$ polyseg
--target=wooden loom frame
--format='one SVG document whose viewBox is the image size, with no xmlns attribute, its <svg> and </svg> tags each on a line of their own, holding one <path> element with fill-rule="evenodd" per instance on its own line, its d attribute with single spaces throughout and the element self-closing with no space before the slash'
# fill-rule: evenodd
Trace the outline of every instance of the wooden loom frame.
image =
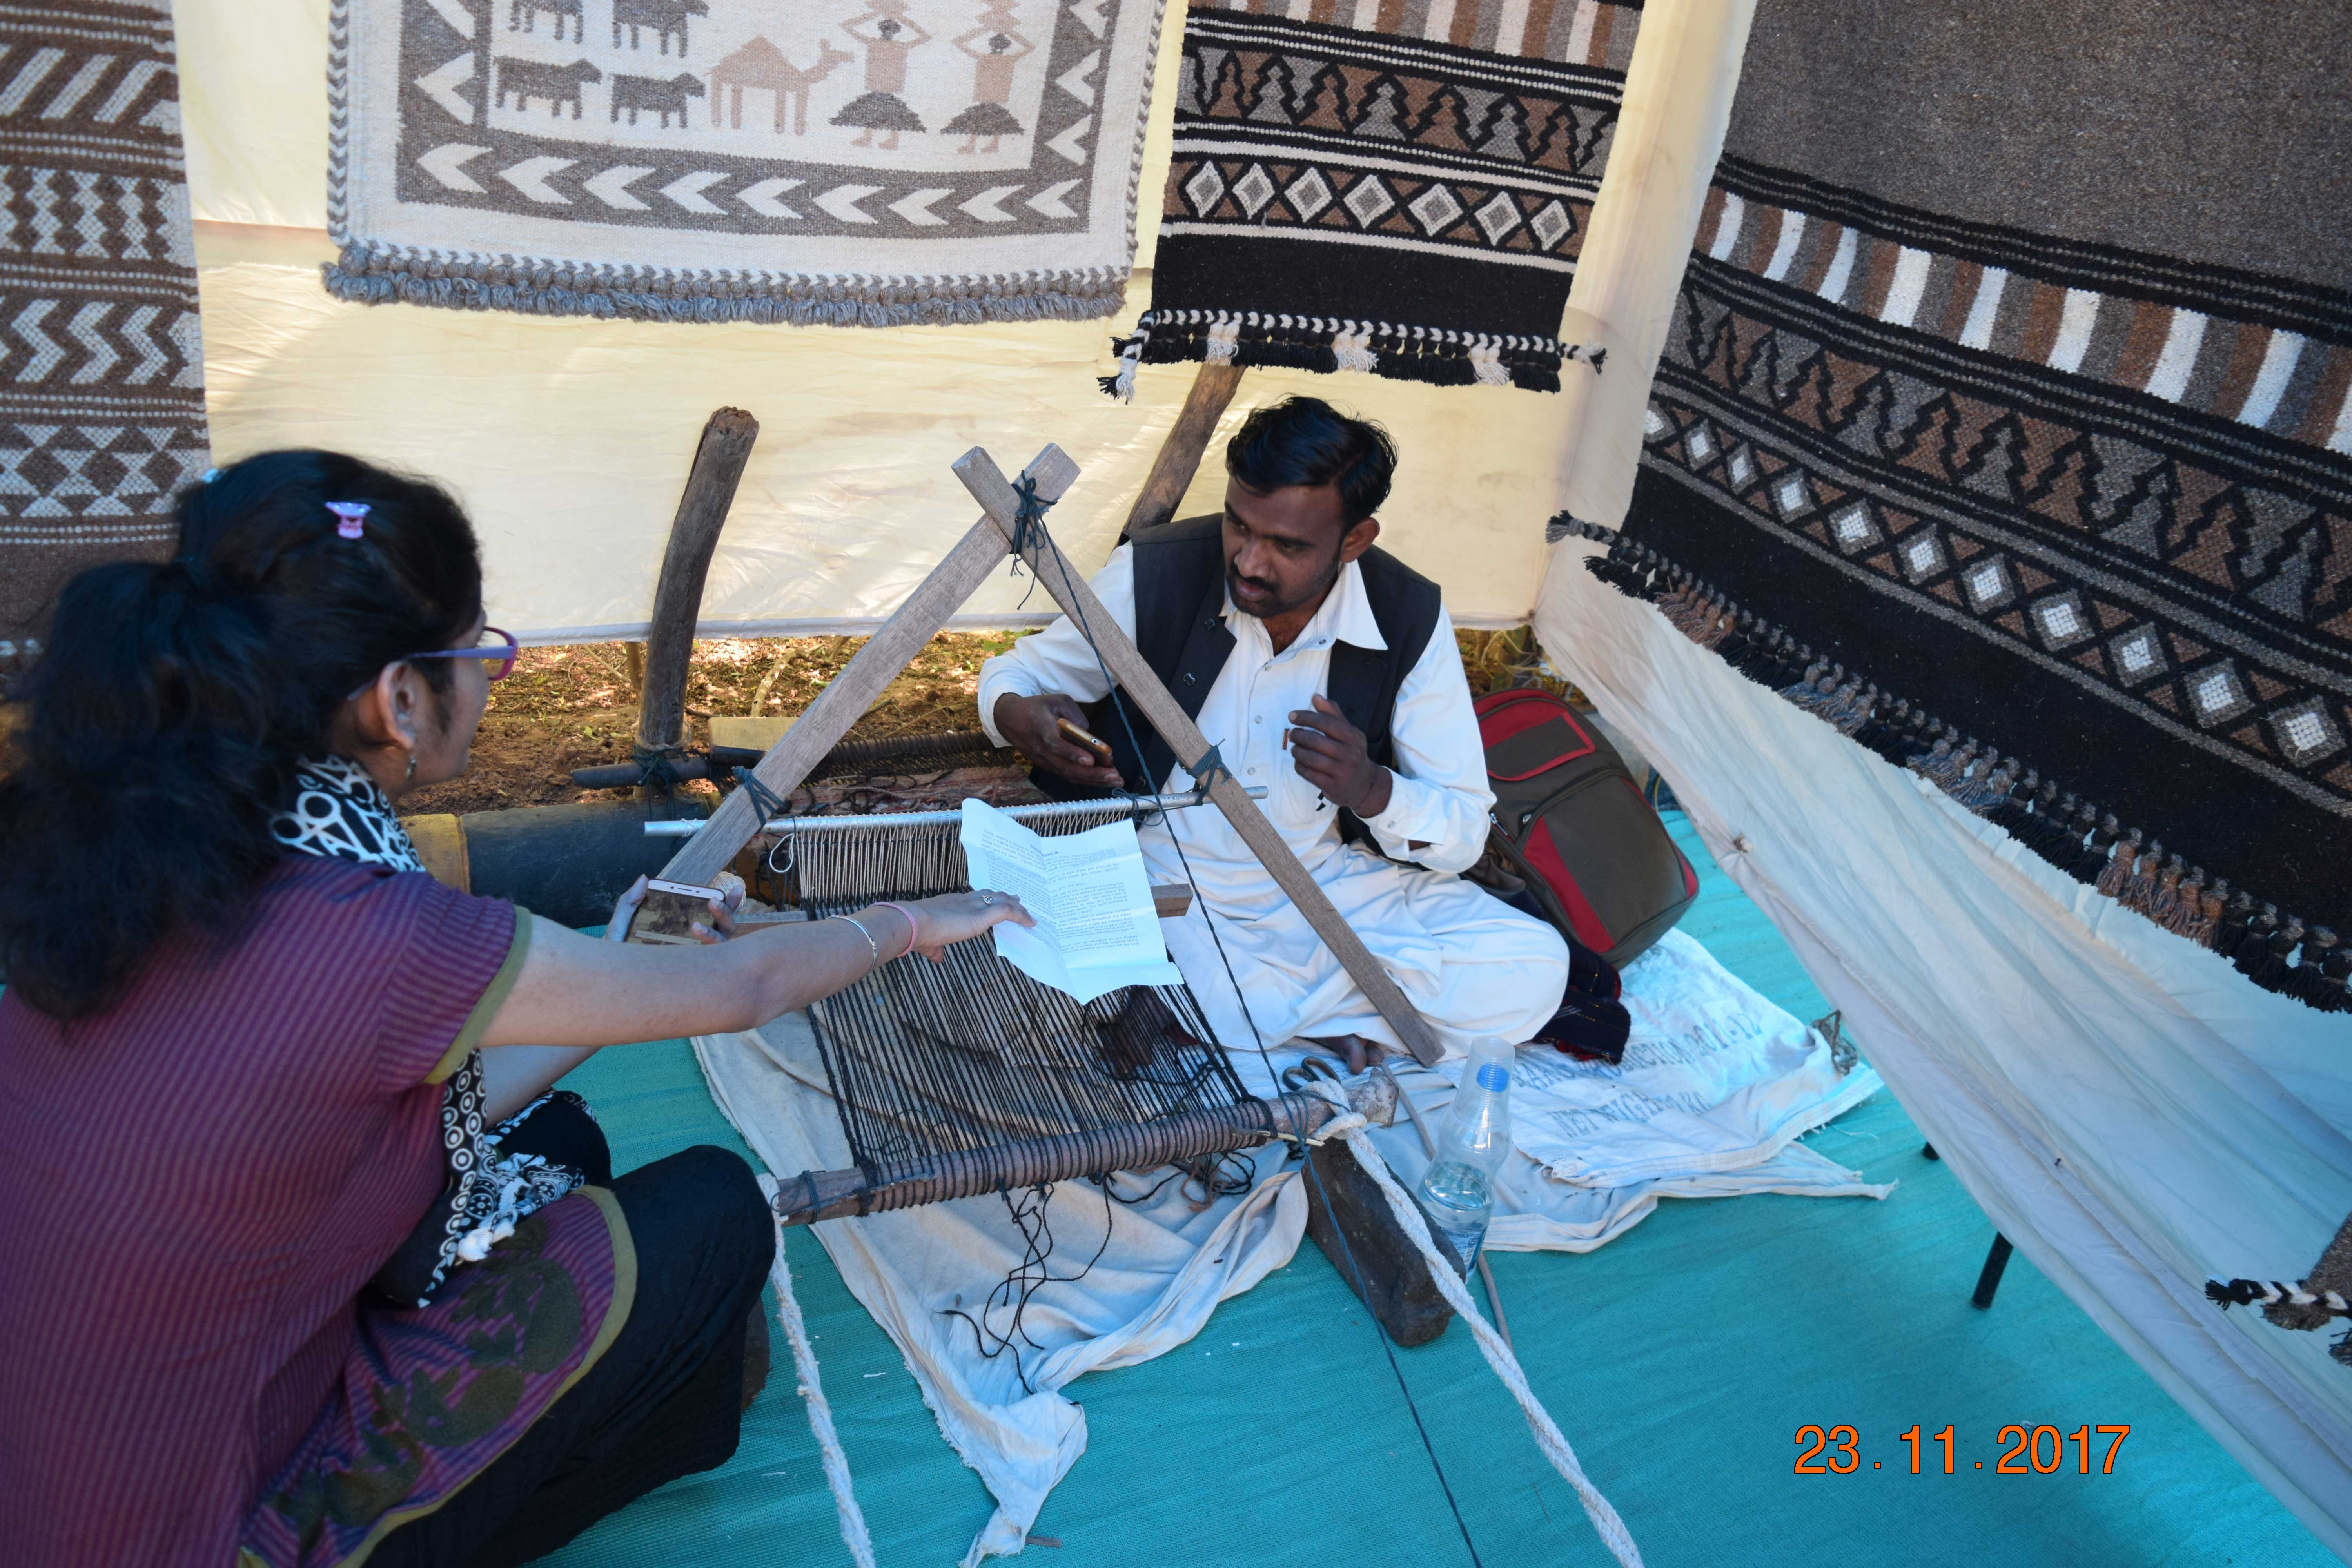
<svg viewBox="0 0 2352 1568">
<path fill-rule="evenodd" d="M 1138 1127 L 1030 1141 L 920 1161 L 905 1170 L 813 1172 L 783 1184 L 775 1205 L 785 1225 L 889 1209 L 1108 1168 L 1142 1168 L 1314 1131 L 1336 1110 L 1319 1096 L 1294 1093 L 1218 1110 L 1192 1112 Z M 1206 787 L 1206 793 L 1419 1062 L 1433 1066 L 1442 1050 L 1428 1026 L 1324 893 L 1080 575 L 1073 572 L 1043 530 L 1035 530 L 1017 554 L 1066 616 L 1087 627 L 1108 670 Z M 797 787 L 980 584 L 1014 552 L 1021 498 L 985 450 L 975 447 L 951 465 L 983 514 L 824 689 L 751 773 L 777 797 Z M 747 789 L 732 793 L 664 868 L 666 879 L 707 885 L 761 829 L 763 816 Z M 1080 470 L 1060 447 L 1048 445 L 1023 473 L 1048 506 L 1070 490 Z"/>
</svg>

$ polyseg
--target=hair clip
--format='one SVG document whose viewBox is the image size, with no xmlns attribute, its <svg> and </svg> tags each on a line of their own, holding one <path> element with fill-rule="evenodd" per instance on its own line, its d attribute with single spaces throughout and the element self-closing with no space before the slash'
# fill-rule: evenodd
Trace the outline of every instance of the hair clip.
<svg viewBox="0 0 2352 1568">
<path fill-rule="evenodd" d="M 369 503 L 330 501 L 324 505 L 340 519 L 337 530 L 340 536 L 347 540 L 357 540 L 362 537 L 363 521 L 372 510 Z"/>
</svg>

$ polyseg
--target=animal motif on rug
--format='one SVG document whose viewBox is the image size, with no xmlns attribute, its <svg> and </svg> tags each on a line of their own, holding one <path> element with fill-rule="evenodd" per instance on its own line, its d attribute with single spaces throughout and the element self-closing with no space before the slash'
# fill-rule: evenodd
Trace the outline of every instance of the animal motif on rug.
<svg viewBox="0 0 2352 1568">
<path fill-rule="evenodd" d="M 669 0 L 335 0 L 330 226 L 343 253 L 325 275 L 329 289 L 351 300 L 663 320 L 886 325 L 1108 316 L 1122 303 L 1133 249 L 1135 186 L 1164 0 L 835 0 L 767 6 Z"/>
</svg>

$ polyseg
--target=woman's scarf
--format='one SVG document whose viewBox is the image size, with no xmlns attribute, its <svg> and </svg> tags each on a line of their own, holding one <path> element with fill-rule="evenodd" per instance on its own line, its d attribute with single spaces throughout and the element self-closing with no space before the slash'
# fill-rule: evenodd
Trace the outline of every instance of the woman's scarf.
<svg viewBox="0 0 2352 1568">
<path fill-rule="evenodd" d="M 481 1054 L 471 1051 L 448 1082 L 441 1117 L 451 1205 L 430 1278 L 415 1305 L 426 1305 L 456 1262 L 481 1260 L 492 1246 L 511 1235 L 519 1220 L 583 1185 L 583 1173 L 531 1155 L 499 1156 L 498 1142 L 547 1097 L 491 1130 L 484 1128 Z M 295 802 L 271 818 L 272 834 L 289 851 L 411 871 L 425 871 L 423 862 L 380 787 L 363 768 L 343 758 L 331 756 L 298 763 Z"/>
</svg>

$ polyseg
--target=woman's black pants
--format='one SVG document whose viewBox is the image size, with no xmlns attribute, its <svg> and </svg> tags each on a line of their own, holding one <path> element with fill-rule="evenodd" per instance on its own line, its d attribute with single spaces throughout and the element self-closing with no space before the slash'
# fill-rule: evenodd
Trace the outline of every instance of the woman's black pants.
<svg viewBox="0 0 2352 1568">
<path fill-rule="evenodd" d="M 388 1534 L 369 1558 L 372 1568 L 509 1568 L 553 1552 L 606 1515 L 670 1480 L 724 1464 L 738 1446 L 748 1328 L 772 1261 L 774 1239 L 770 1210 L 742 1158 L 713 1146 L 694 1146 L 613 1180 L 605 1141 L 585 1111 L 558 1097 L 542 1107 L 504 1141 L 503 1147 L 572 1164 L 614 1192 L 627 1220 L 637 1258 L 637 1287 L 628 1318 L 604 1356 L 508 1450 L 436 1510 Z"/>
</svg>

